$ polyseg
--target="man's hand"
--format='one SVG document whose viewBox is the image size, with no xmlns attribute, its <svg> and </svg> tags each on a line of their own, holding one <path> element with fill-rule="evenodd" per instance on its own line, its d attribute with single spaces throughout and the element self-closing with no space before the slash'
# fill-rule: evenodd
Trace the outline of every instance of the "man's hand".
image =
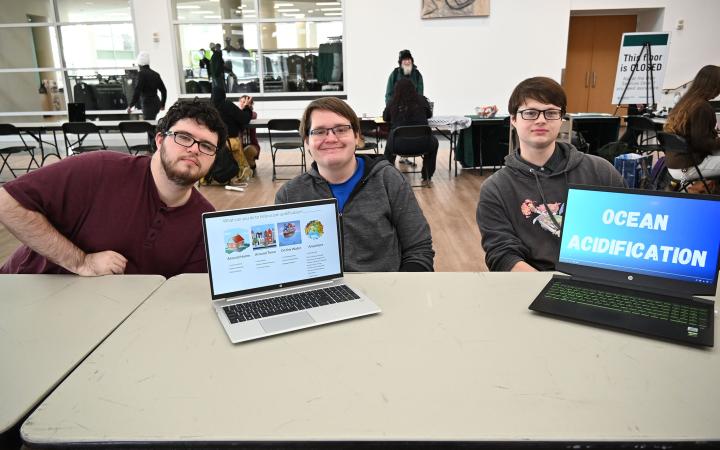
<svg viewBox="0 0 720 450">
<path fill-rule="evenodd" d="M 123 274 L 128 260 L 122 255 L 113 251 L 104 251 L 96 253 L 86 254 L 81 265 L 74 272 L 82 276 L 98 276 L 112 274 Z"/>
<path fill-rule="evenodd" d="M 127 109 L 127 113 L 130 114 L 132 109 L 132 107 L 128 107 Z"/>
<path fill-rule="evenodd" d="M 245 109 L 247 106 L 252 104 L 252 97 L 248 96 L 244 96 L 239 99 L 239 100 L 238 104 L 240 109 Z"/>
</svg>

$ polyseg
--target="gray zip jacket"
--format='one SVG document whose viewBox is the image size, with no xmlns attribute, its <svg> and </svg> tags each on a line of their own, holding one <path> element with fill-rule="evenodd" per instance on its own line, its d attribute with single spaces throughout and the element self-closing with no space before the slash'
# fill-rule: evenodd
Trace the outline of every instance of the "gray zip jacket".
<svg viewBox="0 0 720 450">
<path fill-rule="evenodd" d="M 346 202 L 341 218 L 343 241 L 343 263 L 345 271 L 356 272 L 433 271 L 434 254 L 430 229 L 411 189 L 403 176 L 383 158 L 373 158 L 357 155 L 365 160 L 365 172 Z M 309 171 L 291 180 L 280 188 L 275 197 L 275 204 L 319 199 L 334 198 L 327 182 L 317 171 L 317 167 L 314 162 Z"/>
<path fill-rule="evenodd" d="M 542 271 L 554 270 L 559 256 L 560 234 L 569 183 L 601 186 L 624 187 L 624 180 L 618 171 L 607 160 L 580 152 L 572 145 L 556 142 L 556 152 L 561 151 L 560 158 L 551 157 L 554 167 L 537 168 L 521 160 L 517 151 L 505 157 L 505 166 L 482 183 L 476 218 L 480 230 L 486 263 L 490 271 L 509 271 L 518 261 L 524 261 L 536 269 Z"/>
</svg>

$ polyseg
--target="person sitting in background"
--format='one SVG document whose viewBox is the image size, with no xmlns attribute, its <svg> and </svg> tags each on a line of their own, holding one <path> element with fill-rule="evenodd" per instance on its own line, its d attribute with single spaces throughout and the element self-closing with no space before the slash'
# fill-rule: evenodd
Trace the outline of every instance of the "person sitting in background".
<svg viewBox="0 0 720 450">
<path fill-rule="evenodd" d="M 383 158 L 373 158 L 367 155 L 355 155 L 355 146 L 360 127 L 358 117 L 344 101 L 334 97 L 323 97 L 310 103 L 302 116 L 300 130 L 306 148 L 314 160 L 309 171 L 294 178 L 279 189 L 275 198 L 276 204 L 336 197 L 342 217 L 343 239 L 343 267 L 347 271 L 432 271 L 434 254 L 429 226 L 410 187 L 403 176 Z"/>
<path fill-rule="evenodd" d="M 391 124 L 391 128 L 385 151 L 385 156 L 392 166 L 395 162 L 396 151 L 392 136 L 392 130 L 400 126 L 419 125 L 428 125 L 428 118 L 432 117 L 432 112 L 427 99 L 419 94 L 410 80 L 402 79 L 397 82 L 392 99 L 383 112 L 383 120 Z M 422 177 L 423 186 L 431 187 L 431 179 L 435 171 L 438 147 L 438 141 L 435 136 L 431 136 L 433 144 L 432 150 L 423 158 Z"/>
<path fill-rule="evenodd" d="M 225 91 L 220 86 L 215 86 L 212 91 L 211 98 L 212 103 L 218 111 L 227 128 L 229 145 L 230 150 L 238 164 L 238 175 L 229 183 L 233 184 L 249 180 L 253 174 L 253 170 L 249 161 L 244 152 L 241 134 L 251 120 L 252 115 L 252 111 L 249 105 L 252 103 L 252 98 L 248 96 L 240 97 L 239 106 L 227 99 Z M 251 155 L 254 167 L 256 154 Z"/>
<path fill-rule="evenodd" d="M 671 111 L 664 126 L 664 131 L 682 136 L 686 139 L 690 154 L 667 153 L 665 162 L 672 177 L 678 180 L 691 180 L 700 178 L 693 166 L 697 165 L 704 178 L 720 177 L 720 140 L 716 129 L 717 120 L 713 107 L 708 101 L 720 95 L 720 66 L 707 65 L 698 72 L 690 87 Z"/>
<path fill-rule="evenodd" d="M 228 130 L 228 139 L 233 157 L 238 164 L 238 172 L 237 177 L 230 181 L 231 184 L 248 181 L 252 176 L 257 156 L 257 152 L 250 146 L 247 150 L 243 147 L 242 134 L 252 118 L 253 113 L 252 108 L 253 99 L 248 95 L 243 95 L 239 100 L 237 105 L 226 98 L 225 91 L 218 87 L 214 87 L 210 98 L 213 104 L 220 114 Z"/>
<path fill-rule="evenodd" d="M 505 166 L 493 174 L 483 183 L 477 208 L 476 219 L 480 230 L 486 263 L 490 271 L 554 271 L 559 253 L 561 227 L 569 183 L 602 186 L 624 187 L 624 179 L 611 163 L 597 156 L 582 153 L 570 144 L 556 142 L 567 106 L 567 99 L 562 87 L 551 78 L 535 77 L 524 80 L 516 86 L 510 97 L 508 109 L 519 140 L 519 149 L 505 157 Z"/>
<path fill-rule="evenodd" d="M 140 105 L 143 112 L 143 116 L 145 120 L 154 120 L 160 110 L 164 110 L 167 97 L 167 93 L 166 88 L 159 74 L 149 67 L 150 58 L 148 52 L 143 51 L 138 54 L 137 60 L 137 64 L 139 68 L 137 82 L 132 99 L 126 112 L 130 113 L 133 107 Z M 158 99 L 157 91 L 160 91 L 162 97 Z"/>
<path fill-rule="evenodd" d="M 168 278 L 182 273 L 207 271 L 201 222 L 201 214 L 215 209 L 195 188 L 194 184 L 208 172 L 214 161 L 217 149 L 226 139 L 226 128 L 215 108 L 205 102 L 176 102 L 159 122 L 154 140 L 159 150 L 151 156 L 132 156 L 118 152 L 98 151 L 71 157 L 29 173 L 5 184 L 0 190 L 0 221 L 22 244 L 0 268 L 0 273 L 31 273 L 62 274 L 73 273 L 84 276 L 96 276 L 110 274 L 158 274 Z"/>
</svg>

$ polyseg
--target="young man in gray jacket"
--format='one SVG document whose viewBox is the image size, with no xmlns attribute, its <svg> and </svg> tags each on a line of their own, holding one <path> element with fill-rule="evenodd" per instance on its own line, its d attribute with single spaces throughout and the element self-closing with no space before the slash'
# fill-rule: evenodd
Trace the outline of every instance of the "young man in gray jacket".
<svg viewBox="0 0 720 450">
<path fill-rule="evenodd" d="M 295 178 L 280 188 L 276 195 L 276 204 L 335 197 L 338 201 L 343 237 L 344 271 L 432 271 L 434 254 L 429 226 L 418 204 L 410 187 L 401 174 L 384 159 L 355 155 L 355 148 L 359 130 L 359 121 L 353 110 L 342 100 L 332 97 L 325 97 L 314 101 L 305 109 L 299 130 L 304 138 L 305 147 L 314 159 L 310 171 Z"/>
<path fill-rule="evenodd" d="M 610 163 L 601 158 L 579 152 L 573 145 L 556 142 L 567 104 L 566 96 L 561 86 L 550 78 L 537 77 L 524 80 L 515 88 L 510 98 L 508 109 L 519 139 L 519 149 L 505 157 L 505 166 L 482 184 L 476 218 L 481 234 L 483 248 L 486 253 L 486 264 L 491 271 L 543 271 L 554 270 L 559 253 L 561 227 L 569 183 L 603 186 L 624 187 L 623 178 Z"/>
</svg>

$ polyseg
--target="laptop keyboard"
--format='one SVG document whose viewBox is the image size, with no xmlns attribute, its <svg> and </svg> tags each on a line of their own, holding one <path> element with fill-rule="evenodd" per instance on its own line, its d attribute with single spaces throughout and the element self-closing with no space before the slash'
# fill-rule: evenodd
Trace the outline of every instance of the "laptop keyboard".
<svg viewBox="0 0 720 450">
<path fill-rule="evenodd" d="M 685 326 L 696 327 L 700 330 L 707 328 L 709 320 L 707 310 L 689 305 L 683 305 L 654 298 L 644 297 L 618 292 L 612 292 L 583 286 L 564 280 L 554 280 L 544 294 L 546 298 L 554 300 L 586 305 L 641 317 L 664 320 Z"/>
<path fill-rule="evenodd" d="M 345 285 L 332 287 L 308 291 L 249 302 L 240 303 L 223 307 L 230 322 L 235 323 L 297 311 L 352 300 L 359 299 L 358 295 Z"/>
</svg>

